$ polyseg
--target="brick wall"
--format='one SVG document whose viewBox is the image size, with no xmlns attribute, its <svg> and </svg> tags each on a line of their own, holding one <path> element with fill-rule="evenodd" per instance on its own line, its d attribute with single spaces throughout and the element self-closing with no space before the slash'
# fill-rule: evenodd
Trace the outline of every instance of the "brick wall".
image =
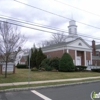
<svg viewBox="0 0 100 100">
<path fill-rule="evenodd" d="M 96 52 L 95 45 L 95 41 L 93 39 L 92 44 L 92 52 L 93 56 L 96 56 Z"/>
<path fill-rule="evenodd" d="M 22 57 L 20 61 L 20 64 L 25 64 L 26 63 L 24 57 Z"/>
<path fill-rule="evenodd" d="M 75 60 L 75 50 L 69 50 L 69 53 L 73 60 Z"/>
<path fill-rule="evenodd" d="M 100 60 L 92 60 L 92 65 L 96 66 L 94 65 L 99 66 L 100 66 Z"/>
<path fill-rule="evenodd" d="M 86 60 L 91 60 L 91 53 L 90 52 L 86 52 Z"/>
<path fill-rule="evenodd" d="M 61 58 L 64 52 L 66 52 L 66 48 L 65 50 L 61 50 L 49 52 L 43 53 L 46 55 L 50 56 L 50 58 L 57 57 Z"/>
</svg>

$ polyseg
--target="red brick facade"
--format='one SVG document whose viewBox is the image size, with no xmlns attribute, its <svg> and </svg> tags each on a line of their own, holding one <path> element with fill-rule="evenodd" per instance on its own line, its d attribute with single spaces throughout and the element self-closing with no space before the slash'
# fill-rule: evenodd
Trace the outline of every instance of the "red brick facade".
<svg viewBox="0 0 100 100">
<path fill-rule="evenodd" d="M 96 56 L 96 50 L 95 45 L 95 41 L 93 39 L 92 44 L 92 52 L 93 56 Z"/>
<path fill-rule="evenodd" d="M 67 50 L 60 50 L 56 51 L 46 52 L 45 54 L 51 58 L 57 57 L 61 58 L 64 52 L 67 52 Z M 81 65 L 85 65 L 85 62 L 84 51 L 76 51 L 76 55 L 77 54 L 76 56 L 79 56 L 81 57 Z M 69 51 L 68 49 L 69 53 L 73 60 L 75 60 L 75 54 L 75 50 L 73 50 L 69 49 Z M 91 61 L 91 53 L 90 52 L 86 52 L 86 60 Z"/>
<path fill-rule="evenodd" d="M 45 54 L 49 56 L 51 58 L 57 57 L 61 58 L 64 52 L 66 52 L 66 50 L 58 50 L 58 51 L 46 52 Z"/>
<path fill-rule="evenodd" d="M 27 64 L 24 57 L 23 56 L 20 60 L 20 64 Z"/>
<path fill-rule="evenodd" d="M 86 52 L 86 60 L 90 60 L 91 59 L 91 55 L 90 52 Z"/>
<path fill-rule="evenodd" d="M 75 50 L 69 50 L 69 53 L 73 60 L 74 59 L 75 61 Z"/>
<path fill-rule="evenodd" d="M 93 60 L 92 62 L 94 66 L 97 65 L 95 66 L 100 66 L 100 60 Z"/>
</svg>

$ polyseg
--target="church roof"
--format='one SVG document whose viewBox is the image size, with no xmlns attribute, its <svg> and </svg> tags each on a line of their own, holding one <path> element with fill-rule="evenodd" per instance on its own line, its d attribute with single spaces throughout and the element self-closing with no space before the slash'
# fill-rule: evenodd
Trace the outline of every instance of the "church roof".
<svg viewBox="0 0 100 100">
<path fill-rule="evenodd" d="M 90 47 L 90 45 L 89 45 L 80 37 L 79 37 L 75 39 L 67 42 L 60 42 L 62 43 L 55 44 L 48 46 L 42 48 L 42 50 L 46 50 L 50 48 L 51 49 L 52 48 L 65 46 L 68 44 L 77 40 L 80 39 L 86 44 Z"/>
</svg>

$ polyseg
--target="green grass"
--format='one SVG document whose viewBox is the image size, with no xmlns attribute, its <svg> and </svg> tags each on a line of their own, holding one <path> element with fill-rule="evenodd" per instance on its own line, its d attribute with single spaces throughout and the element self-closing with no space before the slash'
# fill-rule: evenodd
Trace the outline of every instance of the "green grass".
<svg viewBox="0 0 100 100">
<path fill-rule="evenodd" d="M 40 71 L 31 71 L 30 74 L 30 81 L 35 81 L 48 80 L 63 79 L 75 78 L 90 77 L 100 76 L 100 73 L 94 72 L 50 72 L 42 71 L 44 72 Z M 11 74 L 9 73 L 7 77 L 8 78 L 4 78 L 4 74 L 2 75 L 0 75 L 0 83 L 5 83 L 20 82 L 27 82 L 28 80 L 28 69 L 16 69 L 16 73 L 15 74 Z"/>
</svg>

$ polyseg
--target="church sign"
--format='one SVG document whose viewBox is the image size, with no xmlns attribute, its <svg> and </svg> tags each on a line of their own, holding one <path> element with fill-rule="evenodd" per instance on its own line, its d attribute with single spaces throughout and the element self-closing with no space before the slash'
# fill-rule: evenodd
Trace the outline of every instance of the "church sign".
<svg viewBox="0 0 100 100">
<path fill-rule="evenodd" d="M 14 63 L 9 62 L 7 65 L 7 72 L 10 72 L 15 73 L 15 68 Z M 0 67 L 0 73 L 3 74 L 1 73 L 5 72 L 6 68 L 6 63 L 2 63 Z"/>
<path fill-rule="evenodd" d="M 7 72 L 13 72 L 13 64 L 8 64 L 7 67 Z M 2 72 L 5 72 L 6 66 L 6 65 L 5 63 L 2 67 Z"/>
</svg>

